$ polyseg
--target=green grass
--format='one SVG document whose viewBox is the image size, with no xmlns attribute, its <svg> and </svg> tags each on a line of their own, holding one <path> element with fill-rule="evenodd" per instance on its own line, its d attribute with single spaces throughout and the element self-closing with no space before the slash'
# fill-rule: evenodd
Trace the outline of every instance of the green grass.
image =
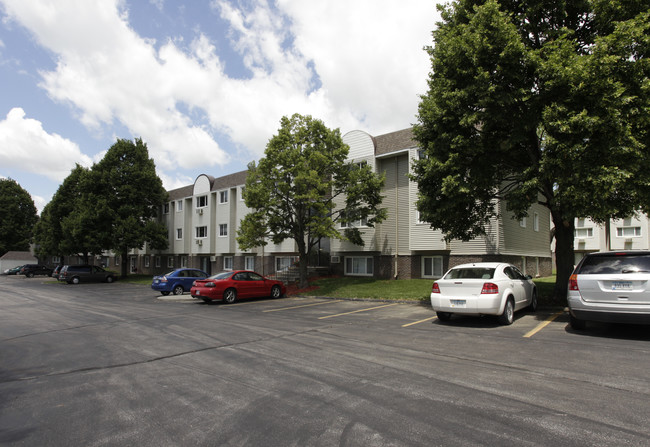
<svg viewBox="0 0 650 447">
<path fill-rule="evenodd" d="M 342 298 L 378 299 L 395 300 L 429 301 L 433 280 L 425 279 L 393 280 L 379 280 L 371 278 L 337 277 L 323 278 L 310 282 L 309 284 L 318 288 L 301 294 Z M 537 278 L 533 281 L 537 285 L 539 305 L 546 307 L 564 306 L 564 303 L 555 302 L 552 298 L 555 281 L 555 276 Z"/>
</svg>

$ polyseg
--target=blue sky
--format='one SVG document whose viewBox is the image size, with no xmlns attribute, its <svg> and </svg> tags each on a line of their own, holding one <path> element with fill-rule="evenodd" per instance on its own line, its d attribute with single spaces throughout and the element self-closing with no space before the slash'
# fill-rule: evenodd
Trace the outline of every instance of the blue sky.
<svg viewBox="0 0 650 447">
<path fill-rule="evenodd" d="M 431 44 L 431 33 L 439 17 L 433 0 L 234 0 L 191 1 L 163 0 L 0 0 L 0 177 L 15 179 L 33 198 L 40 212 L 76 163 L 91 167 L 118 138 L 143 138 L 167 190 L 190 184 L 203 172 L 217 177 L 245 169 L 248 162 L 262 158 L 267 141 L 278 131 L 280 118 L 294 113 L 309 114 L 343 133 L 358 129 L 377 135 L 402 129 L 414 123 L 420 93 L 425 93 L 430 65 L 423 46 Z"/>
</svg>

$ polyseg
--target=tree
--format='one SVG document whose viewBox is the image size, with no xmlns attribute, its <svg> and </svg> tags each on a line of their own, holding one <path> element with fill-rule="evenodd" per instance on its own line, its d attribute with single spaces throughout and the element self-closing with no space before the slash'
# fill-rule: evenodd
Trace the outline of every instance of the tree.
<svg viewBox="0 0 650 447">
<path fill-rule="evenodd" d="M 94 205 L 83 199 L 90 193 L 88 184 L 89 170 L 77 164 L 59 187 L 50 202 L 44 207 L 39 221 L 35 228 L 35 239 L 38 246 L 37 251 L 40 256 L 49 255 L 56 255 L 61 256 L 74 254 L 83 256 L 86 263 L 89 263 L 89 256 L 101 253 L 103 249 L 102 241 L 97 230 L 102 221 L 96 214 Z"/>
<path fill-rule="evenodd" d="M 269 237 L 275 244 L 291 238 L 295 241 L 299 253 L 300 284 L 304 287 L 307 283 L 307 265 L 311 249 L 323 238 L 346 239 L 360 245 L 364 244 L 358 229 L 350 226 L 341 233 L 337 228 L 337 223 L 347 223 L 366 218 L 369 227 L 386 219 L 386 210 L 380 208 L 382 197 L 380 192 L 384 182 L 383 176 L 375 175 L 369 166 L 355 164 L 347 162 L 349 147 L 343 143 L 339 130 L 329 130 L 322 121 L 295 113 L 291 118 L 282 117 L 279 132 L 268 141 L 264 156 L 257 165 L 253 162 L 248 167 L 248 174 L 243 196 L 247 207 L 253 210 L 242 219 L 237 239 L 240 248 L 244 250 L 266 245 Z M 336 199 L 344 202 L 344 207 L 336 208 Z"/>
<path fill-rule="evenodd" d="M 9 251 L 25 251 L 29 250 L 34 226 L 38 220 L 37 211 L 32 198 L 29 193 L 18 184 L 15 180 L 9 179 L 0 179 L 0 257 Z"/>
<path fill-rule="evenodd" d="M 78 217 L 76 228 L 83 228 L 83 224 L 91 221 L 95 224 L 94 232 L 97 242 L 105 249 L 112 249 L 121 256 L 121 276 L 127 276 L 127 257 L 129 250 L 136 248 L 141 249 L 146 241 L 152 249 L 167 249 L 167 231 L 164 225 L 155 220 L 168 195 L 156 173 L 154 161 L 149 158 L 147 146 L 140 138 L 134 141 L 118 139 L 116 143 L 110 148 L 102 160 L 93 166 L 88 177 L 84 180 L 83 211 Z"/>
<path fill-rule="evenodd" d="M 428 92 L 421 98 L 414 134 L 428 157 L 416 163 L 413 178 L 418 182 L 419 194 L 417 205 L 423 219 L 445 232 L 446 237 L 466 240 L 484 233 L 485 224 L 496 215 L 495 202 L 503 199 L 515 218 L 523 218 L 532 203 L 540 203 L 549 208 L 555 228 L 557 270 L 556 297 L 564 297 L 574 261 L 573 246 L 575 217 L 589 217 L 598 222 L 629 216 L 639 210 L 650 212 L 650 158 L 649 153 L 650 123 L 650 36 L 649 3 L 644 0 L 534 0 L 523 2 L 512 0 L 460 0 L 440 8 L 442 20 L 433 34 L 434 45 L 427 48 L 432 64 Z"/>
</svg>

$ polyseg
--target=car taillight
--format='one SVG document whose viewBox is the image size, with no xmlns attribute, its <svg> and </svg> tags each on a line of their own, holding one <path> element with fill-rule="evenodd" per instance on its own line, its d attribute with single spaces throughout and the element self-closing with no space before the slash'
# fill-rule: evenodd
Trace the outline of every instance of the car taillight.
<svg viewBox="0 0 650 447">
<path fill-rule="evenodd" d="M 483 286 L 482 291 L 481 289 L 481 294 L 496 294 L 499 292 L 497 284 L 486 282 Z"/>
<path fill-rule="evenodd" d="M 570 277 L 569 282 L 569 290 L 578 291 L 579 291 L 578 283 L 577 280 L 577 276 L 576 274 L 572 274 Z"/>
<path fill-rule="evenodd" d="M 167 276 L 164 276 L 160 278 L 160 282 L 166 282 L 168 281 L 166 277 Z"/>
<path fill-rule="evenodd" d="M 206 284 L 205 282 L 205 287 L 216 287 L 216 284 L 213 282 L 207 282 Z"/>
<path fill-rule="evenodd" d="M 432 288 L 432 293 L 441 293 L 440 290 L 439 285 L 435 282 L 434 281 Z"/>
</svg>

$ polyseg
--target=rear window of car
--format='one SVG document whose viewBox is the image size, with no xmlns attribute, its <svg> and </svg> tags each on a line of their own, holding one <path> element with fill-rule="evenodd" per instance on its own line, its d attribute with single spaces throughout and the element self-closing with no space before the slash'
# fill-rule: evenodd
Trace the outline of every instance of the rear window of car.
<svg viewBox="0 0 650 447">
<path fill-rule="evenodd" d="M 470 268 L 459 268 L 450 270 L 444 279 L 492 279 L 494 276 L 495 268 L 484 268 L 472 267 Z"/>
<path fill-rule="evenodd" d="M 587 256 L 582 262 L 579 269 L 578 274 L 614 274 L 623 273 L 650 272 L 650 254 L 639 254 L 631 255 L 621 254 L 619 255 L 614 254 L 608 255 Z"/>
<path fill-rule="evenodd" d="M 233 275 L 233 272 L 221 272 L 223 273 L 216 274 L 214 275 L 209 277 L 209 279 L 214 279 L 219 280 L 226 279 Z"/>
</svg>

